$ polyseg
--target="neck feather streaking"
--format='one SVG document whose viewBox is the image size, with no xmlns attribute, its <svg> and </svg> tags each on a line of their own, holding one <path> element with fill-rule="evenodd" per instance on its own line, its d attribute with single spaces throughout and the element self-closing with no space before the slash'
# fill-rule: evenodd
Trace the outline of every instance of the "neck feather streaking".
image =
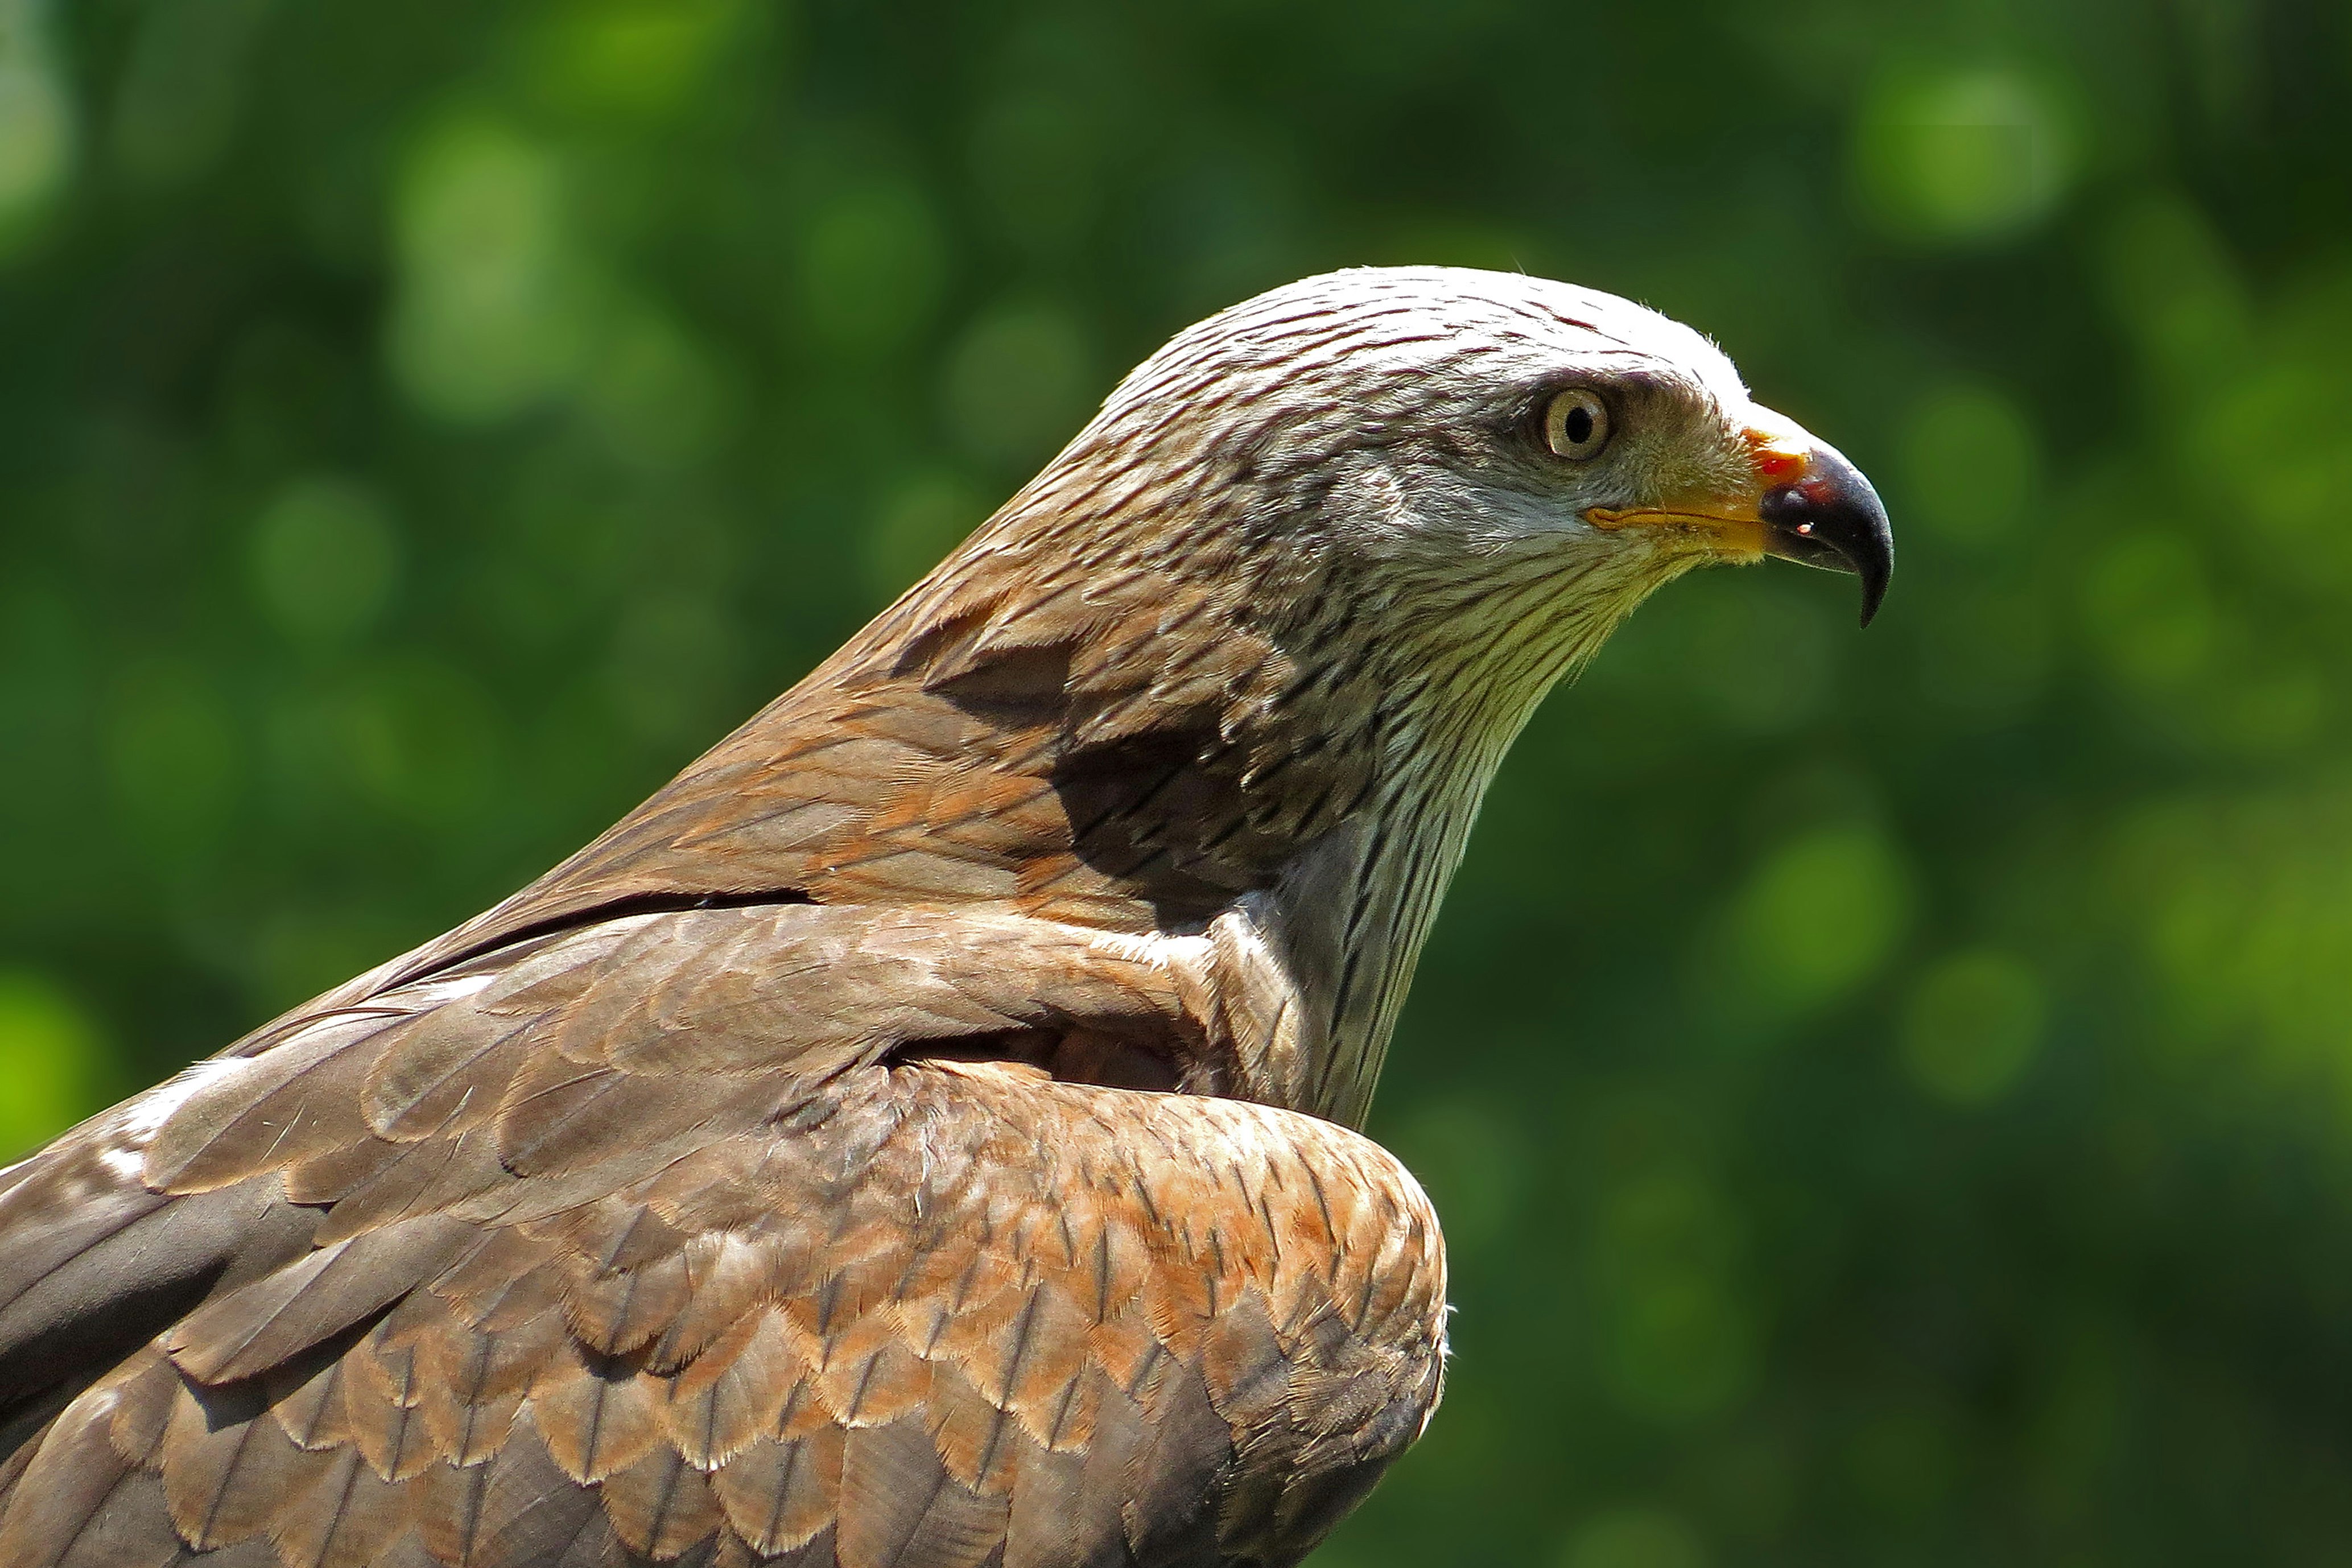
<svg viewBox="0 0 2352 1568">
<path fill-rule="evenodd" d="M 1350 1122 L 1362 1118 L 1420 947 L 1496 763 L 1547 689 L 1588 654 L 1674 563 L 1533 550 L 1482 563 L 1475 581 L 1386 565 L 1372 584 L 1330 552 L 1281 548 L 1194 498 L 1183 533 L 1133 526 L 1161 497 L 1094 476 L 1093 500 L 1125 517 L 1094 515 L 1063 487 L 1040 482 L 847 646 L 604 835 L 521 893 L 403 963 L 410 974 L 531 930 L 637 901 L 793 896 L 824 903 L 975 905 L 1134 934 L 1192 931 L 1244 904 L 1265 911 L 1270 939 L 1315 1015 L 1307 1108 Z"/>
<path fill-rule="evenodd" d="M 1062 456 L 935 571 L 819 668 L 604 836 L 513 899 L 402 963 L 408 974 L 531 930 L 635 902 L 792 897 L 829 903 L 992 908 L 1132 934 L 1195 932 L 1231 910 L 1252 910 L 1315 1016 L 1307 1108 L 1360 1121 L 1423 942 L 1496 763 L 1545 691 L 1688 559 L 1567 535 L 1496 540 L 1465 556 L 1461 528 L 1414 531 L 1412 499 L 1376 466 L 1348 467 L 1364 439 L 1341 404 L 1284 395 L 1283 363 L 1249 369 L 1173 350 L 1132 379 Z M 1431 334 L 1402 315 L 1301 331 L 1299 353 L 1423 353 Z M 1386 407 L 1435 396 L 1430 376 L 1385 383 Z M 1392 524 L 1378 554 L 1357 548 L 1368 507 Z"/>
<path fill-rule="evenodd" d="M 1300 986 L 1328 1018 L 1313 1079 L 1313 1110 L 1354 1125 L 1363 1121 L 1419 955 L 1486 790 L 1503 756 L 1548 690 L 1588 659 L 1625 616 L 1676 566 L 1669 562 L 1638 574 L 1617 570 L 1623 563 L 1550 559 L 1490 577 L 1486 592 L 1426 617 L 1421 636 L 1400 638 L 1387 668 L 1390 695 L 1379 733 L 1375 784 L 1356 821 L 1300 849 L 1271 903 Z"/>
</svg>

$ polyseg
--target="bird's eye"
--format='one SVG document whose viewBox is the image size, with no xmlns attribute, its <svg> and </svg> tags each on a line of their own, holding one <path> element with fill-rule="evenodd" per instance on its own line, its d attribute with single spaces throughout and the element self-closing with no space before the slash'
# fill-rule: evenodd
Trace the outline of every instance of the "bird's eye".
<svg viewBox="0 0 2352 1568">
<path fill-rule="evenodd" d="M 1559 458 L 1573 461 L 1587 461 L 1599 454 L 1607 444 L 1612 430 L 1607 405 L 1591 390 L 1577 386 L 1556 394 L 1547 407 L 1545 420 L 1545 437 L 1549 450 Z"/>
</svg>

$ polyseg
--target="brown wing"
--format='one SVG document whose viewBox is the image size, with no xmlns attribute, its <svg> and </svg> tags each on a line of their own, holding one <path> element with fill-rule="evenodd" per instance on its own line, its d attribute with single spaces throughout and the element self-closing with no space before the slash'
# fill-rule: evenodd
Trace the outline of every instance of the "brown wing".
<svg viewBox="0 0 2352 1568">
<path fill-rule="evenodd" d="M 1437 1394 L 1444 1265 L 1434 1223 L 1412 1179 L 1374 1146 L 1328 1122 L 1236 1100 L 1056 1081 L 1039 1068 L 955 1055 L 1148 1062 L 1183 1055 L 1186 1024 L 1164 974 L 1065 926 L 798 906 L 651 915 L 546 940 L 330 1017 L 300 1021 L 92 1125 L 0 1190 L 0 1393 L 23 1439 L 0 1468 L 0 1564 L 751 1563 L 911 1568 L 1293 1561 L 1417 1434 Z"/>
</svg>

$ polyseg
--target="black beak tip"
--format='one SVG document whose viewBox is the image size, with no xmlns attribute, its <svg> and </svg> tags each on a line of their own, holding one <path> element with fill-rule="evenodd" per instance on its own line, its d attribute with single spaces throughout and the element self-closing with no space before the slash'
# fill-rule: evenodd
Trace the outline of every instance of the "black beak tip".
<svg viewBox="0 0 2352 1568">
<path fill-rule="evenodd" d="M 1874 575 L 1864 575 L 1863 584 L 1863 599 L 1858 624 L 1860 628 L 1866 629 L 1874 617 L 1885 597 L 1890 578 L 1889 573 L 1883 569 Z"/>
<path fill-rule="evenodd" d="M 1759 513 L 1767 527 L 1767 552 L 1778 557 L 1859 576 L 1863 592 L 1861 625 L 1867 627 L 1885 598 L 1894 565 L 1891 528 L 1882 502 L 1866 477 L 1834 448 L 1818 445 L 1811 454 L 1804 477 L 1765 494 Z"/>
</svg>

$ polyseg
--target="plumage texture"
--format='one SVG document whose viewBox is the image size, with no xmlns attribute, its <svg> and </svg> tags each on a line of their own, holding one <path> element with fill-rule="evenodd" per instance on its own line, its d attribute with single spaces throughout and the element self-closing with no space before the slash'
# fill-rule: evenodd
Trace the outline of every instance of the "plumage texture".
<svg viewBox="0 0 2352 1568">
<path fill-rule="evenodd" d="M 926 913 L 785 906 L 635 915 L 538 940 L 293 1028 L 254 1056 L 214 1064 L 117 1112 L 110 1150 L 144 1124 L 142 1184 L 189 1205 L 253 1191 L 312 1222 L 272 1236 L 248 1224 L 196 1268 L 205 1297 L 86 1388 L 12 1458 L 0 1563 L 62 1562 L 135 1514 L 205 1551 L 266 1539 L 283 1563 L 538 1563 L 678 1559 L 965 1564 L 1289 1560 L 1420 1427 L 1439 1378 L 1444 1275 L 1436 1223 L 1409 1176 L 1373 1144 L 1325 1121 L 1250 1102 L 1058 1082 L 1024 1062 L 893 1058 L 908 1046 L 1056 1024 L 1120 1034 L 1181 1016 L 1172 979 L 1069 928 L 999 917 L 984 965 L 960 971 Z M 8 1220 L 82 1178 L 61 1160 L 0 1199 Z M 141 1247 L 135 1219 L 79 1237 L 76 1259 Z M 14 1388 L 47 1369 L 10 1363 Z"/>
<path fill-rule="evenodd" d="M 830 660 L 590 847 L 480 919 L 301 1008 L 0 1175 L 0 1564 L 794 1564 L 801 1568 L 1115 1568 L 1296 1562 L 1420 1432 L 1437 1399 L 1444 1344 L 1444 1263 L 1435 1217 L 1408 1173 L 1357 1132 L 1414 958 L 1492 769 L 1535 701 L 1648 591 L 1708 553 L 1686 536 L 1602 534 L 1577 509 L 1748 479 L 1738 378 L 1702 339 L 1623 302 L 1534 279 L 1432 270 L 1339 274 L 1260 298 L 1182 335 L 1129 379 L 1071 447 L 964 547 Z M 1525 405 L 1563 369 L 1622 378 L 1636 423 L 1613 467 L 1569 475 L 1523 441 Z"/>
</svg>

